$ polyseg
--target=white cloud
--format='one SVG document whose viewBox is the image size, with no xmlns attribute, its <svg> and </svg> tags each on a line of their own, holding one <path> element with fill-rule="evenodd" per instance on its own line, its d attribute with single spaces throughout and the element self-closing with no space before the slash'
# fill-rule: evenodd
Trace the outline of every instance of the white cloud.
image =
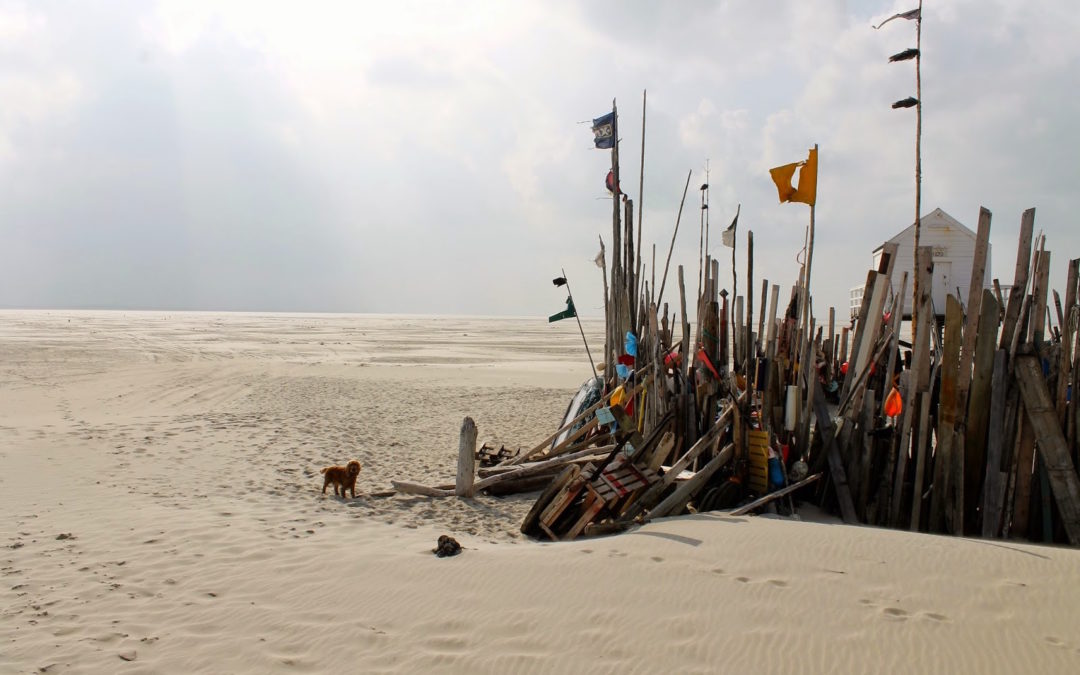
<svg viewBox="0 0 1080 675">
<path fill-rule="evenodd" d="M 709 161 L 714 234 L 742 203 L 741 232 L 754 229 L 757 267 L 781 285 L 793 283 L 807 215 L 803 205 L 779 205 L 767 168 L 803 158 L 814 142 L 822 146 L 814 283 L 819 307 L 846 306 L 848 287 L 860 283 L 874 247 L 913 219 L 913 112 L 888 107 L 914 91 L 912 63 L 888 64 L 888 55 L 914 44 L 914 23 L 899 20 L 876 32 L 869 25 L 911 5 L 906 0 L 736 3 L 379 3 L 168 0 L 90 8 L 16 5 L 0 10 L 0 99 L 0 236 L 10 244 L 0 255 L 0 305 L 133 305 L 546 314 L 552 299 L 546 280 L 565 266 L 583 307 L 600 307 L 600 280 L 591 262 L 599 235 L 610 241 L 611 204 L 602 187 L 608 155 L 592 149 L 587 120 L 619 98 L 624 189 L 636 200 L 641 89 L 649 89 L 644 207 L 645 258 L 654 242 L 662 266 L 688 168 L 699 186 Z M 995 210 L 995 274 L 1008 273 L 1020 210 L 1034 204 L 1058 259 L 1075 256 L 1079 240 L 1070 223 L 1078 99 L 1071 87 L 1080 59 L 1080 16 L 1066 0 L 1015 3 L 942 0 L 927 5 L 924 32 L 924 213 L 939 205 L 971 226 L 981 202 Z M 672 263 L 696 264 L 699 214 L 692 190 Z M 32 270 L 47 270 L 49 284 L 19 284 Z M 727 249 L 714 251 L 728 273 Z M 159 270 L 150 284 L 141 277 L 147 268 Z"/>
</svg>

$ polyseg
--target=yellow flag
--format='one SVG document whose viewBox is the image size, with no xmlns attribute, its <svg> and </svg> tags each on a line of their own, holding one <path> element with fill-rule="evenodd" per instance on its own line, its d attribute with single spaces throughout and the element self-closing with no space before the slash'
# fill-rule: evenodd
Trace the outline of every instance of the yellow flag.
<svg viewBox="0 0 1080 675">
<path fill-rule="evenodd" d="M 811 149 L 807 160 L 800 162 L 785 165 L 771 169 L 770 174 L 778 190 L 778 195 L 781 202 L 799 202 L 814 205 L 816 201 L 817 163 L 817 149 Z M 797 187 L 792 185 L 792 179 L 797 168 L 799 171 L 799 175 Z"/>
<path fill-rule="evenodd" d="M 789 201 L 796 192 L 796 188 L 792 187 L 792 178 L 800 163 L 793 163 L 770 169 L 770 173 L 775 184 L 778 190 L 779 198 L 781 202 Z"/>
<path fill-rule="evenodd" d="M 817 169 L 818 161 L 816 148 L 810 150 L 808 158 L 800 170 L 797 190 L 791 201 L 806 203 L 810 205 L 814 205 L 816 201 Z"/>
</svg>

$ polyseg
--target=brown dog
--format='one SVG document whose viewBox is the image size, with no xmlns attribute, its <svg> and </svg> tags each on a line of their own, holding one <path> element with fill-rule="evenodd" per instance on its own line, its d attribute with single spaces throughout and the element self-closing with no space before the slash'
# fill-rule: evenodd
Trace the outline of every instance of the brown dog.
<svg viewBox="0 0 1080 675">
<path fill-rule="evenodd" d="M 335 495 L 337 496 L 339 485 L 341 489 L 340 496 L 344 498 L 346 495 L 346 490 L 351 490 L 353 499 L 355 496 L 355 486 L 357 478 L 362 468 L 360 463 L 355 460 L 351 460 L 344 466 L 332 466 L 323 468 L 321 472 L 324 476 L 324 483 L 322 491 L 324 495 L 329 484 L 334 484 Z"/>
</svg>

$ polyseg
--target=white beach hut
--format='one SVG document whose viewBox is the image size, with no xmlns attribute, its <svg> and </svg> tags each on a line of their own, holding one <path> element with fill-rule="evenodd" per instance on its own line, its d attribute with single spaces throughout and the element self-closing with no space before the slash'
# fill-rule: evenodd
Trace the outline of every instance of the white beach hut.
<svg viewBox="0 0 1080 675">
<path fill-rule="evenodd" d="M 943 315 L 945 310 L 945 299 L 948 294 L 955 294 L 962 302 L 967 303 L 977 234 L 941 209 L 937 208 L 922 217 L 920 245 L 931 247 L 934 264 L 932 294 L 933 307 L 936 314 Z M 914 223 L 874 249 L 873 266 L 878 269 L 885 244 L 897 244 L 897 252 L 891 279 L 893 287 L 898 289 L 904 272 L 908 272 L 908 284 L 903 306 L 903 315 L 905 319 L 910 317 L 913 295 L 914 231 Z M 857 313 L 864 287 L 860 286 L 851 290 L 851 312 Z M 993 279 L 990 265 L 990 250 L 988 245 L 985 279 Z M 986 284 L 986 288 L 992 288 L 991 284 Z"/>
</svg>

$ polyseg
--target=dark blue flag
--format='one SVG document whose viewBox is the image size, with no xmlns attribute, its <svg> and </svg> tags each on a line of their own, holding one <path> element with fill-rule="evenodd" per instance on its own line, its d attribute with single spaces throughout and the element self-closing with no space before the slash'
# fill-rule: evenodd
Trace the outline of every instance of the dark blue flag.
<svg viewBox="0 0 1080 675">
<path fill-rule="evenodd" d="M 593 120 L 592 130 L 594 134 L 594 139 L 595 147 L 599 149 L 609 149 L 614 147 L 615 143 L 615 114 L 612 112 Z"/>
</svg>

